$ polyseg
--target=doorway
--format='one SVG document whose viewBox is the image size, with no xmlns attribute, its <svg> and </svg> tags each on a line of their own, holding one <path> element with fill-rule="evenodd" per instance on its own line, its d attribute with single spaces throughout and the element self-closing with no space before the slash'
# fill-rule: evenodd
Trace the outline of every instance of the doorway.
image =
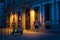
<svg viewBox="0 0 60 40">
<path fill-rule="evenodd" d="M 28 8 L 27 7 L 25 12 L 26 14 L 25 18 L 27 18 L 25 20 L 26 24 L 25 29 L 29 30 L 30 28 L 30 9 Z"/>
<path fill-rule="evenodd" d="M 50 18 L 51 10 L 51 4 L 46 4 L 45 6 L 44 4 L 45 14 L 45 27 L 46 29 L 50 29 L 50 23 L 51 19 L 50 21 L 51 17 Z"/>
</svg>

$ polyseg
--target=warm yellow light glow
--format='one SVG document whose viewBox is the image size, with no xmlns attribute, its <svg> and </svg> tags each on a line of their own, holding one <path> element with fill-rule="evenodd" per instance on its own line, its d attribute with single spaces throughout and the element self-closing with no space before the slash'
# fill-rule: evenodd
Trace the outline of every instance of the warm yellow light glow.
<svg viewBox="0 0 60 40">
<path fill-rule="evenodd" d="M 25 19 L 26 21 L 25 17 L 25 13 L 23 11 L 22 20 L 22 26 L 24 30 L 25 28 L 25 24 L 26 26 Z"/>
<path fill-rule="evenodd" d="M 40 20 L 41 24 L 43 20 L 42 16 L 42 13 L 40 13 Z"/>
<path fill-rule="evenodd" d="M 19 20 L 21 20 L 21 17 L 19 17 Z"/>
<path fill-rule="evenodd" d="M 34 10 L 30 10 L 30 12 L 33 16 L 35 12 Z"/>
<path fill-rule="evenodd" d="M 33 25 L 35 20 L 35 11 L 34 10 L 30 10 L 30 23 L 31 29 L 34 29 Z"/>
<path fill-rule="evenodd" d="M 17 12 L 14 16 L 15 18 L 16 28 L 18 28 L 18 17 Z"/>
<path fill-rule="evenodd" d="M 12 28 L 13 16 L 11 12 L 10 19 L 10 28 Z"/>
<path fill-rule="evenodd" d="M 16 14 L 13 15 L 13 13 L 11 13 L 10 18 L 10 28 L 12 28 L 13 18 L 14 16 L 15 20 L 14 18 L 16 24 L 16 28 L 18 24 L 18 15 Z"/>
<path fill-rule="evenodd" d="M 30 30 L 31 29 L 35 28 L 33 26 L 33 24 L 35 20 L 35 11 L 34 10 L 30 10 L 30 28 L 31 26 Z M 25 16 L 26 16 L 25 12 L 23 12 L 22 19 L 22 26 L 24 30 L 26 25 L 26 20 Z"/>
</svg>

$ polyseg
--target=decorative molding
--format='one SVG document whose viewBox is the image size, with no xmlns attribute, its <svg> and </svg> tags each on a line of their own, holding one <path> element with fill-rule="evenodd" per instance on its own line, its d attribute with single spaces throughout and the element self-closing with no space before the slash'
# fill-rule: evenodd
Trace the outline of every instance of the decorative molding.
<svg viewBox="0 0 60 40">
<path fill-rule="evenodd" d="M 36 4 L 31 7 L 33 8 L 39 6 L 41 6 L 41 4 Z"/>
<path fill-rule="evenodd" d="M 53 2 L 54 1 L 50 1 L 48 2 L 44 2 L 42 3 L 43 5 L 48 4 L 52 4 Z"/>
</svg>

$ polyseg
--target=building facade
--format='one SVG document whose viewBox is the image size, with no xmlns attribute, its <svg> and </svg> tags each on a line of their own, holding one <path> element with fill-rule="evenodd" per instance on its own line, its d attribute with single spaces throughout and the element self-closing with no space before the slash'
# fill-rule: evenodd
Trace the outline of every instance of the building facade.
<svg viewBox="0 0 60 40">
<path fill-rule="evenodd" d="M 26 1 L 22 0 L 14 0 L 16 1 L 12 0 L 6 0 L 2 2 L 5 3 L 1 5 L 4 5 L 4 9 L 5 13 L 4 11 L 5 15 L 3 16 L 7 17 L 5 19 L 5 27 L 9 27 L 12 28 L 12 23 L 15 22 L 16 23 L 16 27 L 19 27 L 17 26 L 19 23 L 20 21 L 20 23 L 24 30 L 25 29 L 34 30 L 34 24 L 33 26 L 34 22 L 35 21 L 37 20 L 40 21 L 41 24 L 42 22 L 42 26 L 38 27 L 41 29 L 39 30 L 43 30 L 47 31 L 48 30 L 52 32 L 57 32 L 55 31 L 59 32 L 60 30 L 60 24 L 59 26 L 60 22 L 60 0 L 31 0 L 33 1 L 29 0 L 24 0 Z M 49 22 L 49 26 L 47 27 L 46 23 L 47 25 L 47 22 Z M 1 8 L 1 10 L 2 10 L 2 9 Z M 31 12 L 30 13 L 30 11 L 31 11 Z M 3 13 L 3 12 L 2 11 L 2 13 Z M 2 24 L 1 23 L 1 25 L 2 25 Z"/>
</svg>

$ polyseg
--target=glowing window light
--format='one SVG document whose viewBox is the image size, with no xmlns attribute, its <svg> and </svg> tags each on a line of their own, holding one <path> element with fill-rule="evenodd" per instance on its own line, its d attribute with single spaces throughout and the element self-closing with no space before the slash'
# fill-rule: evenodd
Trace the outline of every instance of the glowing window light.
<svg viewBox="0 0 60 40">
<path fill-rule="evenodd" d="M 34 29 L 33 24 L 35 20 L 35 11 L 34 10 L 30 10 L 30 23 L 31 29 Z"/>
<path fill-rule="evenodd" d="M 31 12 L 33 16 L 35 12 L 34 10 L 30 10 L 30 14 Z"/>
</svg>

